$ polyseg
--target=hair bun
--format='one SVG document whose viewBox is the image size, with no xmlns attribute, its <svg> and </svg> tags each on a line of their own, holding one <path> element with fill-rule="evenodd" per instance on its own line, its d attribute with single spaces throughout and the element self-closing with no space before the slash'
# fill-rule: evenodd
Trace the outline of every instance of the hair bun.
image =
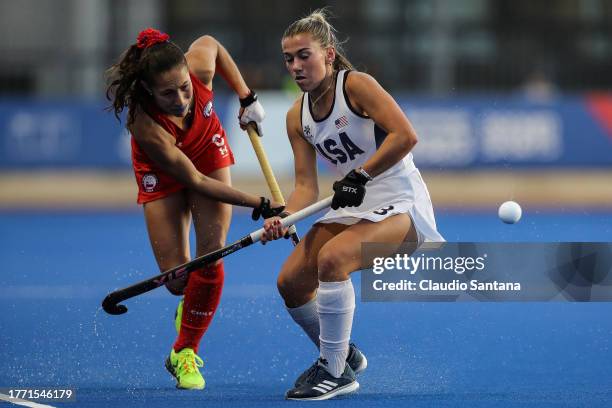
<svg viewBox="0 0 612 408">
<path fill-rule="evenodd" d="M 151 28 L 147 28 L 139 33 L 137 39 L 136 46 L 141 49 L 144 49 L 156 44 L 168 41 L 169 39 L 169 35 L 160 31 L 156 29 Z"/>
<path fill-rule="evenodd" d="M 307 16 L 313 20 L 326 24 L 328 24 L 327 17 L 325 10 L 326 9 L 319 9 L 309 14 L 311 15 Z"/>
</svg>

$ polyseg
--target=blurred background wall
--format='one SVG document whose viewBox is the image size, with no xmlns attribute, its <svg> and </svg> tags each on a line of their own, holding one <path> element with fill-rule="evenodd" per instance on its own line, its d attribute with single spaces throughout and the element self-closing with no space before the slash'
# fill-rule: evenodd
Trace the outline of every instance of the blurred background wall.
<svg viewBox="0 0 612 408">
<path fill-rule="evenodd" d="M 318 7 L 329 6 L 349 58 L 357 68 L 373 74 L 396 98 L 417 129 L 420 140 L 414 155 L 429 185 L 435 204 L 450 207 L 486 206 L 510 198 L 545 207 L 583 206 L 611 208 L 612 200 L 612 0 L 419 0 L 259 1 L 167 0 L 0 0 L 0 135 L 0 206 L 7 208 L 49 206 L 135 206 L 135 185 L 130 171 L 129 136 L 112 115 L 104 112 L 104 72 L 144 27 L 154 26 L 167 32 L 185 50 L 198 35 L 212 34 L 230 51 L 250 86 L 257 90 L 267 113 L 264 143 L 286 194 L 291 190 L 292 160 L 284 129 L 284 113 L 298 95 L 285 70 L 280 51 L 280 37 L 289 23 Z M 247 139 L 234 122 L 238 104 L 221 79 L 216 81 L 216 109 L 228 131 L 238 162 L 233 172 L 236 185 L 264 193 L 266 185 L 252 182 L 258 166 Z M 324 184 L 334 177 L 322 163 Z"/>
</svg>

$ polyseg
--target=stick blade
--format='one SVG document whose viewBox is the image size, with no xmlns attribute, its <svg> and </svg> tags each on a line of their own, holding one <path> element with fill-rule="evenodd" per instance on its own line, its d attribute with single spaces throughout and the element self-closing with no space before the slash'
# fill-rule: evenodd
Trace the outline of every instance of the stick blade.
<svg viewBox="0 0 612 408">
<path fill-rule="evenodd" d="M 113 294 L 108 294 L 102 303 L 102 307 L 105 312 L 112 315 L 120 315 L 126 313 L 128 309 L 126 306 L 119 304 L 113 299 Z"/>
</svg>

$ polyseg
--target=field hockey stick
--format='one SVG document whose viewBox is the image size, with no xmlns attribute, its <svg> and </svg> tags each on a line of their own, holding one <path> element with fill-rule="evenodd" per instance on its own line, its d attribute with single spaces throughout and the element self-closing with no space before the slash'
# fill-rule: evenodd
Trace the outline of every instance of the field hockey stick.
<svg viewBox="0 0 612 408">
<path fill-rule="evenodd" d="M 255 124 L 252 122 L 247 125 L 246 129 L 250 140 L 269 188 L 274 200 L 275 201 L 285 205 L 285 201 L 279 186 L 269 162 L 256 128 Z M 298 244 L 300 240 L 295 226 L 291 226 L 288 232 L 289 232 L 291 238 L 294 246 Z"/>
<path fill-rule="evenodd" d="M 127 307 L 118 303 L 136 296 L 143 294 L 163 285 L 168 282 L 181 277 L 207 264 L 214 262 L 239 250 L 247 247 L 261 240 L 265 229 L 261 228 L 245 236 L 232 244 L 196 258 L 191 261 L 173 268 L 163 273 L 125 288 L 117 290 L 107 295 L 102 303 L 103 309 L 108 313 L 114 315 L 119 315 L 128 311 Z M 288 227 L 301 220 L 331 205 L 332 197 L 328 197 L 282 219 L 281 223 L 283 227 Z"/>
</svg>

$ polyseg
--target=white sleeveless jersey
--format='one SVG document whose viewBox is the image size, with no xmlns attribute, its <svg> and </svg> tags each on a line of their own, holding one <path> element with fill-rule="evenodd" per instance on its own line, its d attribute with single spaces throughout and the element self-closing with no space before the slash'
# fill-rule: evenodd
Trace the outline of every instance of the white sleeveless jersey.
<svg viewBox="0 0 612 408">
<path fill-rule="evenodd" d="M 345 91 L 345 83 L 350 71 L 343 71 L 338 73 L 332 107 L 327 116 L 318 121 L 313 118 L 310 107 L 309 94 L 304 92 L 301 109 L 301 117 L 303 134 L 306 140 L 314 147 L 318 154 L 333 165 L 341 178 L 352 170 L 362 166 L 378 150 L 388 134 L 370 118 L 359 113 L 351 106 Z M 419 233 L 419 238 L 424 241 L 444 241 L 437 231 L 430 198 L 424 183 L 410 153 L 401 160 L 366 184 L 366 193 L 362 206 L 341 208 L 337 210 L 331 210 L 316 222 L 352 224 L 364 219 L 376 222 L 398 213 L 409 213 Z"/>
<path fill-rule="evenodd" d="M 385 131 L 375 124 L 373 120 L 355 111 L 348 101 L 345 91 L 345 84 L 349 71 L 343 71 L 338 73 L 333 104 L 328 116 L 318 121 L 314 120 L 310 110 L 309 94 L 305 93 L 302 102 L 301 113 L 303 133 L 305 137 L 315 148 L 322 157 L 334 165 L 342 178 L 352 170 L 362 166 L 378 149 L 388 135 Z M 410 152 L 405 158 L 377 177 L 374 183 L 380 179 L 402 171 L 412 172 L 415 168 Z"/>
</svg>

